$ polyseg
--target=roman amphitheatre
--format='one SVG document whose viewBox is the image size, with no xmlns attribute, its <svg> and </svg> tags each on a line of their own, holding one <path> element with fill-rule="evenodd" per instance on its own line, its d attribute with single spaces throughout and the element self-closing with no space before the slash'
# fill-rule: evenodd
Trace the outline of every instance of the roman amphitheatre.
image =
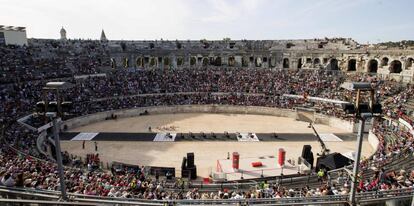
<svg viewBox="0 0 414 206">
<path fill-rule="evenodd" d="M 134 40 L 128 41 L 108 40 L 103 31 L 99 41 L 67 39 L 65 29 L 61 29 L 61 39 L 26 39 L 24 27 L 0 27 L 22 38 L 13 46 L 0 46 L 2 72 L 0 78 L 1 107 L 0 160 L 0 203 L 27 203 L 37 199 L 45 204 L 78 203 L 102 204 L 181 205 L 187 204 L 280 205 L 319 203 L 326 205 L 342 205 L 396 203 L 411 201 L 414 182 L 414 71 L 414 42 L 385 43 L 366 45 L 349 38 L 281 40 L 194 40 L 160 41 Z"/>
<path fill-rule="evenodd" d="M 160 109 L 163 111 L 146 115 L 118 118 L 114 120 L 96 120 L 89 124 L 71 128 L 68 132 L 97 133 L 112 133 L 106 141 L 98 141 L 98 152 L 102 161 L 111 165 L 112 161 L 138 165 L 174 167 L 179 175 L 181 170 L 181 159 L 189 152 L 194 152 L 198 175 L 202 177 L 207 177 L 216 170 L 216 160 L 226 159 L 229 153 L 238 152 L 242 158 L 275 155 L 280 147 L 288 151 L 285 158 L 297 160 L 301 153 L 303 145 L 311 145 L 316 158 L 316 153 L 320 151 L 321 147 L 312 129 L 308 127 L 309 123 L 295 119 L 296 111 L 282 111 L 284 116 L 276 113 L 270 114 L 223 113 L 200 112 L 202 108 L 194 110 L 199 112 L 185 112 L 171 113 L 166 109 Z M 277 134 L 277 138 L 273 137 L 259 141 L 251 141 L 247 142 L 205 139 L 200 141 L 182 141 L 166 142 L 140 141 L 139 135 L 147 132 L 176 134 L 185 133 L 194 133 L 217 134 L 226 132 L 233 133 Z M 334 134 L 337 138 L 329 138 L 324 141 L 326 145 L 331 151 L 345 154 L 354 151 L 356 143 L 356 136 L 340 126 L 331 126 L 324 124 L 315 124 L 318 133 L 322 136 L 330 134 Z M 85 149 L 82 149 L 82 141 L 62 141 L 62 148 L 73 154 L 81 156 L 91 153 L 95 153 L 94 142 L 87 140 Z M 374 151 L 365 138 L 363 145 L 363 156 L 369 157 Z M 138 136 L 132 141 L 127 141 L 116 136 L 123 133 L 134 133 Z M 286 116 L 285 112 L 292 112 Z"/>
</svg>

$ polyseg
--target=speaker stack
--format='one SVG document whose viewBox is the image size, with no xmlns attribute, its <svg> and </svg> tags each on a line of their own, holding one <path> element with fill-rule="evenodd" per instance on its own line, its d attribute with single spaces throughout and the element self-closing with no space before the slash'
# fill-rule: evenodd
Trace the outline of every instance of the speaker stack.
<svg viewBox="0 0 414 206">
<path fill-rule="evenodd" d="M 196 179 L 197 177 L 197 171 L 196 166 L 194 163 L 194 153 L 187 153 L 187 157 L 184 157 L 183 159 L 182 166 L 181 170 L 182 172 L 181 176 L 183 177 L 186 177 L 190 179 Z"/>
<path fill-rule="evenodd" d="M 194 166 L 194 153 L 187 153 L 187 167 L 189 168 Z"/>
<path fill-rule="evenodd" d="M 186 167 L 188 166 L 186 166 L 187 164 L 187 158 L 185 157 L 183 157 L 181 169 L 181 177 L 188 177 L 188 171 Z"/>
<path fill-rule="evenodd" d="M 302 154 L 302 158 L 306 160 L 311 166 L 312 169 L 313 167 L 314 160 L 313 153 L 311 150 L 313 148 L 309 145 L 304 145 L 303 147 Z"/>
</svg>

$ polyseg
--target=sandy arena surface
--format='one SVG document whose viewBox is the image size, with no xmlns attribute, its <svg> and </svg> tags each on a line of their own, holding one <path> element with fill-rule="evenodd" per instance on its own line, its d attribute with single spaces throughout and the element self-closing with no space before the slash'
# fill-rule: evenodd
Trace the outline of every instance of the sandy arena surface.
<svg viewBox="0 0 414 206">
<path fill-rule="evenodd" d="M 320 144 L 316 141 L 293 141 L 263 142 L 210 142 L 206 141 L 198 142 L 136 142 L 114 141 L 98 141 L 98 152 L 101 158 L 104 163 L 114 161 L 140 165 L 175 167 L 177 176 L 180 174 L 181 161 L 187 152 L 194 152 L 199 176 L 207 177 L 211 171 L 216 171 L 216 159 L 225 159 L 228 152 L 238 151 L 241 157 L 256 157 L 268 155 L 276 155 L 279 148 L 284 148 L 287 152 L 287 158 L 293 158 L 297 161 L 297 157 L 301 155 L 303 145 L 308 144 L 312 146 L 312 150 L 315 156 L 315 164 L 316 162 L 316 153 L 320 151 Z M 121 119 L 114 121 L 105 121 L 73 129 L 72 131 L 93 132 L 140 132 L 147 131 L 150 124 L 154 129 L 158 126 L 163 127 L 175 126 L 177 132 L 195 132 L 206 131 L 221 132 L 225 131 L 234 132 L 252 132 L 307 133 L 312 133 L 311 129 L 307 128 L 308 123 L 296 121 L 292 119 L 272 116 L 249 115 L 207 114 L 165 114 L 161 115 L 152 115 Z M 62 149 L 74 154 L 84 157 L 89 153 L 95 153 L 93 142 L 86 142 L 86 149 L 82 149 L 82 141 L 62 141 Z M 343 142 L 326 142 L 327 147 L 333 152 L 345 153 L 356 149 L 356 141 L 345 141 Z M 344 133 L 342 130 L 323 125 L 315 125 L 319 133 Z M 365 140 L 363 146 L 363 156 L 369 156 L 373 151 L 369 143 Z"/>
<path fill-rule="evenodd" d="M 167 131 L 172 132 L 213 132 L 220 133 L 227 131 L 231 133 L 238 132 L 271 133 L 312 133 L 313 131 L 307 127 L 308 123 L 295 120 L 291 118 L 271 116 L 261 115 L 229 114 L 188 113 L 182 113 L 180 114 L 167 114 L 151 115 L 119 119 L 114 121 L 104 121 L 73 129 L 70 131 L 89 132 L 148 132 L 148 127 L 151 126 L 153 132 Z M 324 125 L 316 124 L 315 126 L 319 133 L 346 133 L 345 131 Z"/>
</svg>

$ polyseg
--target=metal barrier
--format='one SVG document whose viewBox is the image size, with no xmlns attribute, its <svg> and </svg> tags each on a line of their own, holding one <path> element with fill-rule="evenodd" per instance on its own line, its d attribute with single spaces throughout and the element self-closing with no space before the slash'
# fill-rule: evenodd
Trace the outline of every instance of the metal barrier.
<svg viewBox="0 0 414 206">
<path fill-rule="evenodd" d="M 219 204 L 240 205 L 307 205 L 311 204 L 322 205 L 348 205 L 348 195 L 334 195 L 330 196 L 308 197 L 276 198 L 250 199 L 225 199 L 215 200 L 211 199 L 205 200 L 198 199 L 194 200 L 152 200 L 119 198 L 92 196 L 79 194 L 69 193 L 70 199 L 72 204 L 87 205 L 92 204 L 108 204 L 131 205 L 215 205 Z M 59 192 L 55 191 L 36 190 L 21 188 L 11 188 L 0 186 L 0 196 L 10 198 L 7 200 L 0 199 L 0 202 L 10 202 L 8 203 L 19 202 L 24 203 L 29 200 L 39 204 L 59 204 L 63 205 L 67 203 L 58 202 Z M 397 199 L 411 199 L 413 192 L 413 188 L 405 188 L 401 189 L 358 193 L 356 197 L 358 204 L 369 204 L 375 202 L 382 202 Z M 20 200 L 16 198 L 21 198 Z"/>
<path fill-rule="evenodd" d="M 273 198 L 253 199 L 210 200 L 153 200 L 117 198 L 83 195 L 70 193 L 71 203 L 59 202 L 60 193 L 56 191 L 37 190 L 22 188 L 10 188 L 0 186 L 0 196 L 7 199 L 0 199 L 0 203 L 31 203 L 41 205 L 49 204 L 58 205 L 70 205 L 75 202 L 79 205 L 111 204 L 128 205 L 212 205 L 221 204 L 244 205 L 256 204 L 265 205 L 306 205 L 310 204 L 325 205 L 346 205 L 348 200 L 348 195 L 323 196 L 319 197 L 305 197 L 283 198 L 277 199 Z M 362 204 L 397 199 L 410 199 L 413 195 L 413 188 L 400 189 L 383 191 L 358 193 L 356 198 L 358 203 Z M 256 186 L 257 182 L 248 182 L 203 184 L 202 182 L 193 182 L 184 189 L 193 188 L 203 188 L 199 191 L 214 191 L 225 188 L 247 189 Z M 266 180 L 270 183 L 287 184 L 297 183 L 309 181 L 310 178 L 316 176 L 308 175 L 310 176 L 292 177 L 279 177 L 260 179 L 256 181 L 262 181 Z M 0 140 L 5 141 L 3 137 L 5 126 L 1 132 Z M 8 145 L 8 147 L 18 153 L 22 152 Z M 173 188 L 168 190 L 174 191 Z M 37 159 L 41 161 L 46 160 Z"/>
</svg>

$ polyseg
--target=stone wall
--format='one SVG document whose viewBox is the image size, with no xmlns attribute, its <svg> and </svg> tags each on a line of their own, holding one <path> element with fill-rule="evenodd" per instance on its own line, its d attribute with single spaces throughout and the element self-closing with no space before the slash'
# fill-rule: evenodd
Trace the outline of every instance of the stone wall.
<svg viewBox="0 0 414 206">
<path fill-rule="evenodd" d="M 394 79 L 401 82 L 412 82 L 414 79 L 414 50 L 410 49 L 380 49 L 376 48 L 360 49 L 356 47 L 348 48 L 350 44 L 337 43 L 325 44 L 324 42 L 316 41 L 312 43 L 312 41 L 298 42 L 291 41 L 281 42 L 270 42 L 268 46 L 260 47 L 261 49 L 253 50 L 248 46 L 242 46 L 233 48 L 225 47 L 216 47 L 208 49 L 186 47 L 182 49 L 166 48 L 163 45 L 153 49 L 145 49 L 145 46 L 129 45 L 134 49 L 123 51 L 110 51 L 110 57 L 114 62 L 114 68 L 153 68 L 168 69 L 172 68 L 205 67 L 235 67 L 287 69 L 315 69 L 338 70 L 346 72 L 357 72 L 377 74 L 379 77 Z M 323 48 L 317 48 L 322 42 Z M 146 46 L 149 42 L 141 43 Z M 289 44 L 295 46 L 287 48 Z"/>
<path fill-rule="evenodd" d="M 146 111 L 150 114 L 186 113 L 220 113 L 243 114 L 268 115 L 295 119 L 297 115 L 294 110 L 275 108 L 268 107 L 246 106 L 218 105 L 180 105 L 176 106 L 148 107 L 142 107 L 140 108 L 108 111 L 82 116 L 65 121 L 62 125 L 62 129 L 66 125 L 67 130 L 73 128 L 90 124 L 96 122 L 102 121 L 113 114 L 120 118 L 137 116 Z M 333 117 L 323 116 L 325 115 L 319 115 L 316 119 L 316 123 L 325 124 L 333 127 L 342 129 L 348 132 L 353 132 L 353 123 Z"/>
<path fill-rule="evenodd" d="M 320 114 L 315 114 L 314 122 L 318 124 L 322 124 L 337 128 L 339 128 L 346 131 L 350 133 L 352 133 L 356 132 L 355 125 L 358 125 L 353 122 L 348 120 L 345 120 L 338 118 Z"/>
<path fill-rule="evenodd" d="M 370 130 L 368 136 L 368 141 L 370 145 L 373 149 L 373 151 L 377 151 L 379 143 L 379 141 L 376 135 Z"/>
</svg>

